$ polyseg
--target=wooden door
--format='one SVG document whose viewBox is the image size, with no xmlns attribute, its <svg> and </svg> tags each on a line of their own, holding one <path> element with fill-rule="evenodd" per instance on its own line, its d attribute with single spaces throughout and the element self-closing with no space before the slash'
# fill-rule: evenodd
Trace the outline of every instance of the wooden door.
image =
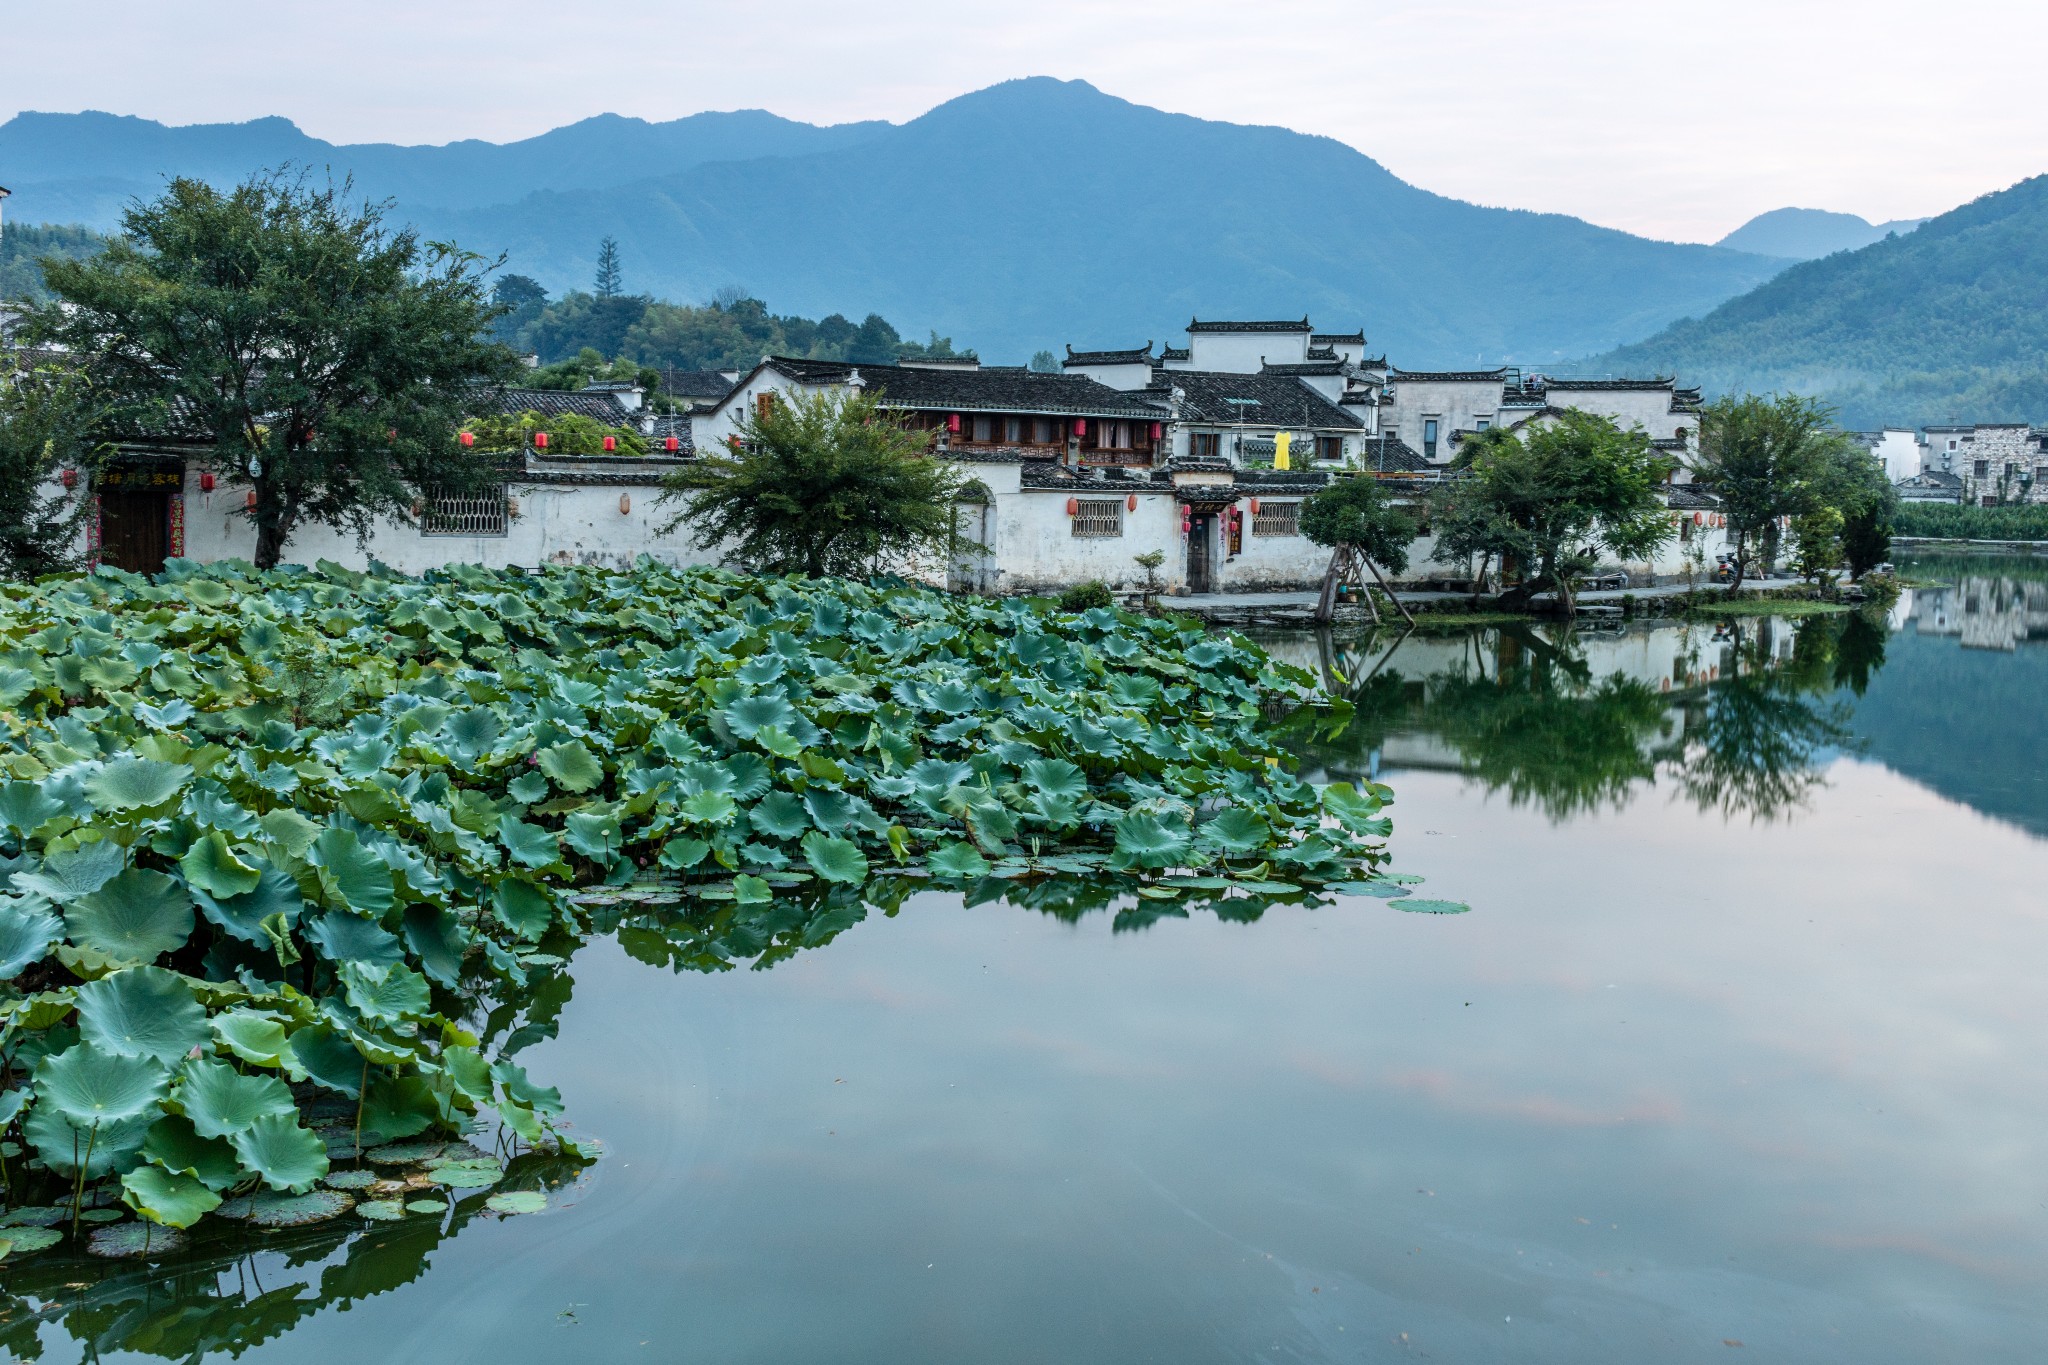
<svg viewBox="0 0 2048 1365">
<path fill-rule="evenodd" d="M 101 563 L 136 573 L 160 573 L 164 568 L 168 550 L 169 494 L 162 492 L 112 488 L 101 492 Z"/>
<path fill-rule="evenodd" d="M 1212 533 L 1214 518 L 1212 513 L 1197 513 L 1190 518 L 1190 529 L 1187 550 L 1187 579 L 1189 591 L 1193 593 L 1214 592 L 1213 579 Z"/>
</svg>

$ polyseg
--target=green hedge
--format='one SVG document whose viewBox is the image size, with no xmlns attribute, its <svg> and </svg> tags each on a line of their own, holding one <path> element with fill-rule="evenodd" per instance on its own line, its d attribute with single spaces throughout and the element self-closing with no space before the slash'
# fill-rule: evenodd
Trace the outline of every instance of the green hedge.
<svg viewBox="0 0 2048 1365">
<path fill-rule="evenodd" d="M 2048 541 L 2048 504 L 2010 505 L 1991 507 L 1909 502 L 1899 506 L 1895 534 L 1902 537 L 1997 540 Z"/>
</svg>

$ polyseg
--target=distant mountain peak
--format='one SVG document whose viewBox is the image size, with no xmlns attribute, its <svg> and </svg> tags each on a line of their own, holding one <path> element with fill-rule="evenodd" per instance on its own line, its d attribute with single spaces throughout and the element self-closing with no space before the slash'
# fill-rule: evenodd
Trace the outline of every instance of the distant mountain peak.
<svg viewBox="0 0 2048 1365">
<path fill-rule="evenodd" d="M 1861 249 L 1895 232 L 1902 234 L 1918 228 L 1925 219 L 1907 219 L 1875 224 L 1855 214 L 1800 207 L 1787 207 L 1758 214 L 1715 244 L 1728 249 L 1793 260 L 1817 259 L 1839 251 Z"/>
</svg>

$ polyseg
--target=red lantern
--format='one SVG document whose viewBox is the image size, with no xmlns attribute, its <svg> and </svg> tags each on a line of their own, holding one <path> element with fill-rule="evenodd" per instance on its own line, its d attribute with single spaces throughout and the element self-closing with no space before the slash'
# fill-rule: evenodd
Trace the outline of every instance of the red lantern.
<svg viewBox="0 0 2048 1365">
<path fill-rule="evenodd" d="M 1066 510 L 1068 515 L 1071 517 L 1078 515 L 1079 505 L 1079 500 L 1075 497 L 1070 497 L 1067 502 Z"/>
<path fill-rule="evenodd" d="M 549 442 L 549 435 L 544 431 L 537 431 L 534 435 L 534 445 L 536 449 L 544 450 L 548 448 Z"/>
<path fill-rule="evenodd" d="M 959 434 L 962 430 L 962 416 L 956 413 L 947 415 L 947 431 L 952 434 Z"/>
<path fill-rule="evenodd" d="M 466 448 L 473 447 L 475 442 L 475 437 L 474 433 L 466 430 L 459 433 L 458 438 L 459 444 Z"/>
<path fill-rule="evenodd" d="M 1703 513 L 1695 511 L 1693 518 L 1694 523 L 1697 527 L 1704 525 L 1705 517 Z"/>
<path fill-rule="evenodd" d="M 210 471 L 203 471 L 198 478 L 201 491 L 209 493 L 213 491 L 216 485 L 216 475 Z"/>
<path fill-rule="evenodd" d="M 387 442 L 395 442 L 398 435 L 397 429 L 394 427 L 387 429 Z"/>
<path fill-rule="evenodd" d="M 60 471 L 60 480 L 63 486 L 67 489 L 75 487 L 78 475 L 76 469 L 67 467 Z"/>
<path fill-rule="evenodd" d="M 617 447 L 617 441 L 616 437 L 608 435 L 602 438 L 602 448 L 604 452 L 609 453 L 616 451 Z"/>
<path fill-rule="evenodd" d="M 678 437 L 671 435 L 665 439 L 665 450 L 671 453 L 678 452 L 680 443 Z"/>
<path fill-rule="evenodd" d="M 1162 438 L 1163 432 L 1163 428 L 1161 423 L 1155 422 L 1151 424 L 1150 433 L 1151 439 L 1156 441 Z"/>
<path fill-rule="evenodd" d="M 246 495 L 245 503 L 246 507 L 252 510 L 257 506 L 258 498 L 256 491 L 252 489 Z"/>
<path fill-rule="evenodd" d="M 1075 436 L 1079 437 L 1087 435 L 1087 423 L 1085 419 L 1076 418 L 1073 424 L 1073 431 Z"/>
<path fill-rule="evenodd" d="M 1253 497 L 1250 501 L 1250 510 L 1254 516 L 1258 515 L 1260 510 L 1260 500 Z"/>
<path fill-rule="evenodd" d="M 1126 504 L 1128 512 L 1133 512 L 1137 511 L 1138 501 L 1136 494 L 1132 493 L 1127 496 Z"/>
</svg>

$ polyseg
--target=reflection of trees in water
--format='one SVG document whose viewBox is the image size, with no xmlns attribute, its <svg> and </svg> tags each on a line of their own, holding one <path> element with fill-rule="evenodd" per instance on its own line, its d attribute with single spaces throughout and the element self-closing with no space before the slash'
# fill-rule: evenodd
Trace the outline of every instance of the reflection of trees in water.
<svg viewBox="0 0 2048 1365">
<path fill-rule="evenodd" d="M 1329 673 L 1353 679 L 1344 660 L 1371 656 L 1377 664 L 1340 690 L 1357 708 L 1350 726 L 1339 733 L 1301 737 L 1302 752 L 1336 771 L 1363 771 L 1390 737 L 1406 732 L 1433 736 L 1455 754 L 1464 773 L 1519 805 L 1534 805 L 1556 820 L 1626 804 L 1639 791 L 1662 779 L 1702 809 L 1767 821 L 1792 814 L 1825 782 L 1820 764 L 1827 751 L 1851 742 L 1843 690 L 1861 695 L 1884 660 L 1886 626 L 1881 615 L 1855 613 L 1808 618 L 1795 624 L 1771 618 L 1683 628 L 1676 670 L 1681 677 L 1705 675 L 1702 654 L 1713 653 L 1719 681 L 1675 693 L 1618 672 L 1596 677 L 1577 633 L 1522 625 L 1471 632 L 1463 659 L 1420 680 L 1398 673 L 1399 654 L 1369 640 L 1349 654 L 1332 645 Z"/>
</svg>

